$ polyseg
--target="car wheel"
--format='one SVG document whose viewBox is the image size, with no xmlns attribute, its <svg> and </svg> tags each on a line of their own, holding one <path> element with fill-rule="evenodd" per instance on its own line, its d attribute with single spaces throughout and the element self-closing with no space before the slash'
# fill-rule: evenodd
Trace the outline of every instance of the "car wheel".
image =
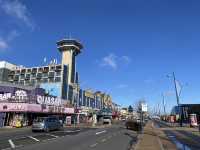
<svg viewBox="0 0 200 150">
<path fill-rule="evenodd" d="M 45 128 L 45 132 L 49 133 L 48 132 L 50 131 L 49 128 Z"/>
</svg>

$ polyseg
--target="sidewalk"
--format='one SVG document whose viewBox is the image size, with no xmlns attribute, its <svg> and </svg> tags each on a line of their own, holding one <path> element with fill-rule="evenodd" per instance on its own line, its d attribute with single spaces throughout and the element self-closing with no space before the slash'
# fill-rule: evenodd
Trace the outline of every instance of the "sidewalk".
<svg viewBox="0 0 200 150">
<path fill-rule="evenodd" d="M 154 127 L 154 125 L 152 121 L 149 121 L 144 128 L 143 133 L 139 135 L 138 139 L 138 143 L 132 148 L 135 150 L 176 150 L 176 146 L 170 141 L 162 131 Z"/>
</svg>

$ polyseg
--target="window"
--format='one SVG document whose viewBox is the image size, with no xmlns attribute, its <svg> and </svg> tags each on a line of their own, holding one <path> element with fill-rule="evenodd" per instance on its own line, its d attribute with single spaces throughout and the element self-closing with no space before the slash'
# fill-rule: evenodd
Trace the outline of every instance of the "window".
<svg viewBox="0 0 200 150">
<path fill-rule="evenodd" d="M 48 81 L 48 79 L 47 78 L 43 78 L 42 82 L 43 80 L 43 83 L 47 83 Z"/>
<path fill-rule="evenodd" d="M 61 77 L 56 77 L 55 80 L 55 82 L 60 82 L 61 81 Z"/>
<path fill-rule="evenodd" d="M 49 81 L 50 82 L 54 82 L 54 78 L 50 78 Z"/>
</svg>

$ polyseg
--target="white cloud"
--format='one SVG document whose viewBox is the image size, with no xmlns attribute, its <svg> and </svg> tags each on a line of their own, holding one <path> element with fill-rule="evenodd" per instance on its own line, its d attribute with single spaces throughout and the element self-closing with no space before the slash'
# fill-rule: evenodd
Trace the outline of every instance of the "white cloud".
<svg viewBox="0 0 200 150">
<path fill-rule="evenodd" d="M 102 60 L 100 65 L 103 66 L 108 66 L 114 69 L 117 69 L 117 59 L 116 61 L 117 56 L 114 54 L 109 54 L 109 55 L 104 57 Z"/>
<path fill-rule="evenodd" d="M 16 37 L 20 35 L 18 31 L 14 30 L 13 30 L 8 34 L 7 39 L 7 41 L 11 41 L 16 38 Z"/>
<path fill-rule="evenodd" d="M 131 60 L 130 57 L 124 55 L 124 56 L 121 57 L 122 61 L 123 61 L 128 64 L 132 61 Z"/>
<path fill-rule="evenodd" d="M 9 42 L 10 42 L 16 38 L 18 35 L 19 37 L 19 32 L 15 31 L 17 30 L 12 30 L 12 31 L 8 33 L 7 37 L 2 38 L 4 37 L 0 37 L 0 51 L 4 51 L 9 48 Z"/>
<path fill-rule="evenodd" d="M 2 51 L 8 48 L 8 45 L 6 41 L 0 38 L 0 51 Z"/>
<path fill-rule="evenodd" d="M 113 53 L 110 53 L 110 54 L 102 58 L 100 62 L 100 66 L 107 66 L 112 68 L 113 69 L 117 69 L 120 63 L 121 64 L 128 64 L 132 61 L 131 60 L 128 56 L 123 55 L 125 56 L 118 56 Z"/>
<path fill-rule="evenodd" d="M 25 4 L 22 3 L 18 0 L 1 0 L 0 3 L 1 6 L 0 6 L 4 11 L 6 14 L 14 17 L 18 19 L 19 20 L 23 21 L 25 24 L 33 29 L 34 27 L 34 25 L 29 16 L 29 12 Z"/>
</svg>

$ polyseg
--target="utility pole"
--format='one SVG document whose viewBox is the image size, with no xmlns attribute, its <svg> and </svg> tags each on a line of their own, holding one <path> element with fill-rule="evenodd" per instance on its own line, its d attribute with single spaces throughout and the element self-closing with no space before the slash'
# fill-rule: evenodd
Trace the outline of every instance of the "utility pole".
<svg viewBox="0 0 200 150">
<path fill-rule="evenodd" d="M 177 90 L 176 79 L 174 71 L 173 73 L 173 77 L 175 89 L 176 94 L 177 104 L 179 108 L 179 121 L 181 128 L 182 126 L 182 110 L 179 99 L 179 95 Z"/>
<path fill-rule="evenodd" d="M 166 115 L 165 100 L 164 94 L 162 94 L 163 100 L 162 101 L 163 105 L 164 115 Z"/>
</svg>

